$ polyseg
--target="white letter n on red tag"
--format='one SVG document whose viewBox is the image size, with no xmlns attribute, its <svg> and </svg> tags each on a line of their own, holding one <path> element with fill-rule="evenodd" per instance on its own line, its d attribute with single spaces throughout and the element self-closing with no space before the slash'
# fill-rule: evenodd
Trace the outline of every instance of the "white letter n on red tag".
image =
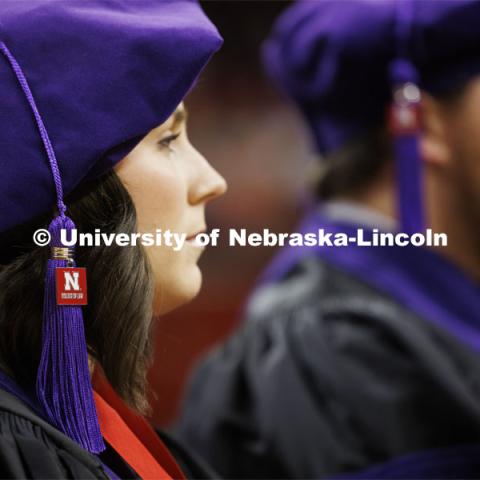
<svg viewBox="0 0 480 480">
<path fill-rule="evenodd" d="M 56 268 L 56 295 L 57 305 L 87 305 L 87 299 L 86 268 L 76 268 L 69 267 L 65 268 Z"/>
</svg>

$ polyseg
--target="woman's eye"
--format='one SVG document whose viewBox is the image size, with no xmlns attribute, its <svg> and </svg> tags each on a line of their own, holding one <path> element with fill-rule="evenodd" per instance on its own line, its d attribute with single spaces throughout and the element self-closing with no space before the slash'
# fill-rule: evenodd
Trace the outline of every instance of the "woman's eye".
<svg viewBox="0 0 480 480">
<path fill-rule="evenodd" d="M 180 133 L 176 133 L 178 134 L 172 134 L 166 137 L 165 137 L 158 141 L 158 144 L 162 147 L 170 149 L 171 147 L 171 143 L 173 142 L 179 137 Z"/>
</svg>

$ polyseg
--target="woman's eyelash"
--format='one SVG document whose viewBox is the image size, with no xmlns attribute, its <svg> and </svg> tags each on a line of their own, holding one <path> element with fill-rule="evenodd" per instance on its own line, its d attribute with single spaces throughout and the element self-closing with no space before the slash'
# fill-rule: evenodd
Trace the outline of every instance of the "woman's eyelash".
<svg viewBox="0 0 480 480">
<path fill-rule="evenodd" d="M 159 140 L 158 143 L 161 146 L 166 148 L 170 147 L 170 144 L 179 137 L 180 133 L 176 133 L 178 134 L 173 134 Z"/>
</svg>

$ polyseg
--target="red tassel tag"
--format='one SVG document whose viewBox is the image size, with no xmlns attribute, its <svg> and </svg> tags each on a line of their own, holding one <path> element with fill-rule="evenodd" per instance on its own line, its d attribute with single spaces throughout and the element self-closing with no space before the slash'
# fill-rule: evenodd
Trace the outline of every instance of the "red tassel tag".
<svg viewBox="0 0 480 480">
<path fill-rule="evenodd" d="M 87 305 L 87 293 L 86 272 L 86 268 L 69 267 L 65 268 L 56 268 L 56 297 L 57 305 Z"/>
<path fill-rule="evenodd" d="M 390 107 L 389 116 L 389 129 L 392 134 L 397 136 L 414 134 L 420 129 L 420 119 L 418 106 L 415 104 L 399 104 L 395 103 Z"/>
</svg>

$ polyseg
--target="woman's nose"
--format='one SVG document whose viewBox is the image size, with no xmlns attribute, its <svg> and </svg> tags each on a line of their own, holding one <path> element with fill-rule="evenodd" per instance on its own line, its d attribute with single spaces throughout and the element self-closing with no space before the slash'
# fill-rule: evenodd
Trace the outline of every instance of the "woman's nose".
<svg viewBox="0 0 480 480">
<path fill-rule="evenodd" d="M 199 152 L 195 152 L 198 157 L 198 168 L 197 173 L 192 180 L 191 187 L 189 190 L 189 203 L 193 204 L 204 203 L 214 199 L 226 193 L 227 189 L 227 183 L 223 176 L 219 174 Z"/>
</svg>

